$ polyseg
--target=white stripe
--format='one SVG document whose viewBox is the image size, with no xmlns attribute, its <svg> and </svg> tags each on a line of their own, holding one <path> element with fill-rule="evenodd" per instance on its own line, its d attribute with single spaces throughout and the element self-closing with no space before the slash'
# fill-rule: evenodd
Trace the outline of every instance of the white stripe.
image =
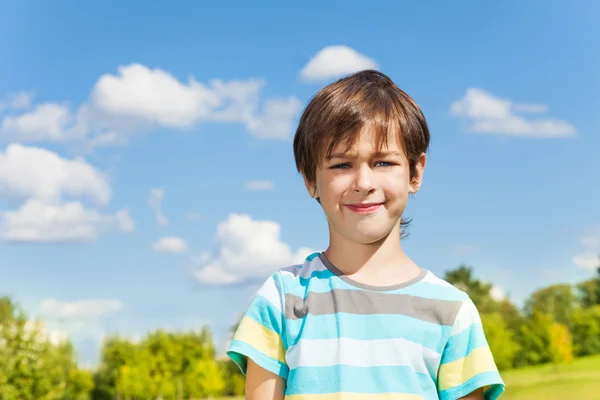
<svg viewBox="0 0 600 400">
<path fill-rule="evenodd" d="M 298 265 L 288 267 L 286 268 L 280 269 L 281 275 L 291 275 L 297 278 L 298 276 L 305 279 L 309 278 L 315 272 L 323 271 L 327 269 L 325 265 L 321 261 L 319 257 L 316 257 L 311 261 L 306 260 L 302 265 L 296 266 Z"/>
<path fill-rule="evenodd" d="M 364 367 L 387 366 L 408 366 L 419 372 L 430 374 L 436 373 L 441 357 L 439 353 L 424 347 L 420 343 L 411 342 L 401 338 L 370 340 L 361 340 L 346 338 L 335 338 L 331 339 L 317 339 L 313 340 L 303 339 L 287 350 L 286 361 L 291 369 L 298 367 L 321 367 L 341 365 Z"/>
<path fill-rule="evenodd" d="M 281 313 L 282 311 L 280 294 L 273 277 L 271 275 L 261 287 L 257 292 L 257 294 L 263 297 L 269 301 L 273 306 L 275 308 Z"/>
<path fill-rule="evenodd" d="M 424 278 L 423 277 L 422 282 L 425 282 L 438 285 L 447 286 L 452 286 L 451 284 L 444 280 L 436 276 L 430 271 L 428 271 Z"/>
<path fill-rule="evenodd" d="M 467 329 L 475 323 L 481 323 L 480 316 L 476 307 L 470 298 L 468 300 L 464 301 L 458 313 L 454 324 L 451 331 L 451 335 L 455 335 L 460 333 Z"/>
</svg>

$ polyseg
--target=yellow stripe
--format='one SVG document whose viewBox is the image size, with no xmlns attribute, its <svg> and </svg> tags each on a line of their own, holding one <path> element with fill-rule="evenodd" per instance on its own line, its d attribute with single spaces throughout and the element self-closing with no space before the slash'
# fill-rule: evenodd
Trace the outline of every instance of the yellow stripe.
<svg viewBox="0 0 600 400">
<path fill-rule="evenodd" d="M 267 356 L 285 363 L 285 352 L 280 335 L 252 319 L 246 316 L 244 316 L 233 339 L 246 343 Z"/>
<path fill-rule="evenodd" d="M 473 350 L 468 356 L 446 364 L 442 364 L 439 369 L 438 380 L 439 390 L 444 390 L 461 385 L 468 380 L 478 374 L 490 371 L 496 371 L 495 363 L 491 352 L 487 345 Z"/>
<path fill-rule="evenodd" d="M 323 394 L 302 394 L 286 396 L 285 400 L 425 400 L 422 396 L 414 394 L 394 393 L 360 393 L 338 392 L 339 393 Z"/>
</svg>

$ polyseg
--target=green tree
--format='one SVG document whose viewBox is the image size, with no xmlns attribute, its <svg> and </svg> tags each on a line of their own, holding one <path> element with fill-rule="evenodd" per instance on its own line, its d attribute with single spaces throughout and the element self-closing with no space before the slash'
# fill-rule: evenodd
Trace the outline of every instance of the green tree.
<svg viewBox="0 0 600 400">
<path fill-rule="evenodd" d="M 600 304 L 589 308 L 580 308 L 575 310 L 572 317 L 572 331 L 574 346 L 574 351 L 577 356 L 583 356 L 595 354 L 600 354 Z"/>
<path fill-rule="evenodd" d="M 41 321 L 29 320 L 20 307 L 9 298 L 3 296 L 0 300 L 0 365 L 2 369 L 0 375 L 0 398 L 4 400 L 23 400 L 28 399 L 51 400 L 79 400 L 87 398 L 91 386 L 90 381 L 90 375 L 78 369 L 73 348 L 69 340 L 56 344 L 51 342 Z"/>
<path fill-rule="evenodd" d="M 573 286 L 569 284 L 558 284 L 543 288 L 538 290 L 531 294 L 525 305 L 525 310 L 527 315 L 531 315 L 535 312 L 541 312 L 549 315 L 557 322 L 564 325 L 570 326 L 573 312 L 576 306 L 576 297 Z"/>
<path fill-rule="evenodd" d="M 515 366 L 533 365 L 550 362 L 552 358 L 550 351 L 550 334 L 553 322 L 552 317 L 542 312 L 534 311 L 532 315 L 528 318 L 519 331 L 518 340 L 520 346 L 520 350 L 517 354 L 515 361 Z"/>
<path fill-rule="evenodd" d="M 519 344 L 515 341 L 513 332 L 507 328 L 505 320 L 500 313 L 492 313 L 490 314 L 482 314 L 481 317 L 484 331 L 495 361 L 498 368 L 502 370 L 513 367 L 515 357 L 519 349 Z"/>
<path fill-rule="evenodd" d="M 600 265 L 597 269 L 597 275 L 594 277 L 585 281 L 584 281 L 577 285 L 578 295 L 579 300 L 580 304 L 584 307 L 591 307 L 595 305 L 600 305 Z M 599 262 L 600 264 L 600 257 Z"/>
<path fill-rule="evenodd" d="M 457 268 L 446 272 L 445 276 L 445 280 L 459 289 L 467 293 L 477 307 L 480 313 L 488 313 L 497 311 L 497 302 L 492 298 L 490 293 L 493 285 L 490 283 L 479 280 L 474 277 L 472 267 L 461 265 Z"/>
</svg>

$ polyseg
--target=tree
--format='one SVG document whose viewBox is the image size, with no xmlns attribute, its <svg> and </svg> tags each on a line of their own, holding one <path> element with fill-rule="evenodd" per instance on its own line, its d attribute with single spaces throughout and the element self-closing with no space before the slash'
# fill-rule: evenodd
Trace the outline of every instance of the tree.
<svg viewBox="0 0 600 400">
<path fill-rule="evenodd" d="M 0 398 L 4 400 L 36 399 L 43 400 L 65 400 L 70 399 L 79 400 L 87 397 L 91 386 L 91 376 L 87 372 L 79 370 L 76 363 L 73 347 L 68 339 L 58 344 L 51 342 L 41 321 L 33 320 L 28 320 L 27 315 L 10 298 L 4 297 L 0 299 L 0 365 L 2 369 L 0 376 Z"/>
<path fill-rule="evenodd" d="M 497 366 L 501 370 L 510 368 L 513 366 L 515 357 L 519 349 L 519 345 L 514 339 L 513 332 L 507 329 L 505 321 L 501 314 L 497 313 L 493 313 L 489 314 L 482 314 L 481 317 L 484 330 L 487 340 Z"/>
<path fill-rule="evenodd" d="M 573 313 L 572 330 L 573 341 L 575 345 L 574 349 L 576 356 L 583 356 L 595 354 L 600 354 L 600 304 L 589 308 L 579 308 Z"/>
<path fill-rule="evenodd" d="M 497 311 L 497 304 L 490 294 L 493 285 L 489 283 L 474 278 L 472 268 L 465 265 L 461 265 L 457 268 L 446 272 L 444 279 L 459 289 L 467 293 L 477 307 L 480 313 L 485 313 Z"/>
<path fill-rule="evenodd" d="M 558 364 L 571 362 L 573 358 L 573 345 L 571 336 L 567 326 L 564 325 L 557 322 L 553 322 L 550 329 L 550 345 L 549 349 L 551 360 L 556 367 Z"/>
<path fill-rule="evenodd" d="M 549 362 L 553 359 L 550 352 L 550 332 L 552 327 L 553 321 L 551 316 L 535 310 L 532 315 L 528 318 L 519 331 L 518 340 L 520 348 L 515 360 L 515 366 L 534 365 Z"/>
<path fill-rule="evenodd" d="M 596 270 L 597 273 L 596 276 L 581 283 L 577 285 L 579 302 L 584 307 L 591 307 L 595 305 L 600 305 L 600 255 L 598 261 L 598 266 Z"/>
<path fill-rule="evenodd" d="M 558 284 L 543 288 L 538 290 L 531 294 L 525 305 L 525 310 L 527 315 L 531 315 L 536 311 L 550 315 L 557 322 L 564 325 L 570 326 L 572 315 L 576 305 L 576 297 L 572 285 L 568 284 Z"/>
</svg>

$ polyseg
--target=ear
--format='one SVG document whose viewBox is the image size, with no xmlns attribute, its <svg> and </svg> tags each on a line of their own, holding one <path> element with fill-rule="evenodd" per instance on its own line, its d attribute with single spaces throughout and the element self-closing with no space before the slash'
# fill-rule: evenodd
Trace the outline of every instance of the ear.
<svg viewBox="0 0 600 400">
<path fill-rule="evenodd" d="M 410 185 L 409 192 L 414 195 L 420 188 L 422 183 L 424 171 L 426 165 L 427 159 L 425 153 L 421 153 L 415 165 L 415 175 L 412 179 Z"/>
<path fill-rule="evenodd" d="M 310 182 L 306 177 L 307 176 L 302 175 L 303 177 L 306 189 L 311 197 L 317 199 L 318 199 L 318 191 L 316 185 L 316 184 Z"/>
</svg>

